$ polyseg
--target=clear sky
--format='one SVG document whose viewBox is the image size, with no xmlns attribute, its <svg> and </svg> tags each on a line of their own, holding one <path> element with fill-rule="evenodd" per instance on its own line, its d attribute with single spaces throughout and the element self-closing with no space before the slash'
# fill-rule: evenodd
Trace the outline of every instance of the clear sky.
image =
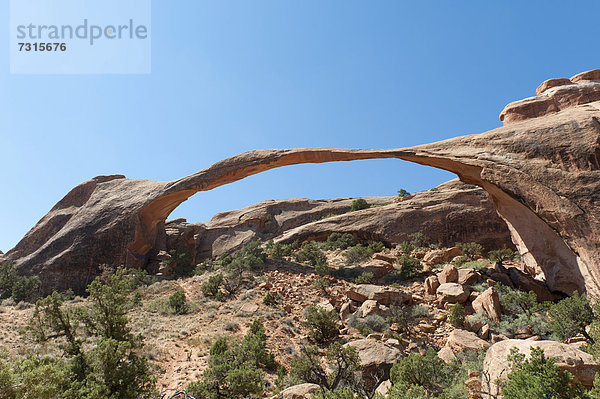
<svg viewBox="0 0 600 399">
<path fill-rule="evenodd" d="M 9 75 L 8 38 L 0 41 L 0 228 L 0 249 L 7 251 L 59 200 L 76 185 L 97 175 L 124 174 L 130 178 L 170 180 L 194 173 L 223 158 L 252 149 L 302 147 L 385 148 L 405 147 L 488 130 L 500 126 L 498 115 L 506 103 L 533 95 L 538 84 L 551 77 L 568 77 L 585 70 L 600 68 L 598 1 L 451 1 L 255 0 L 226 1 L 174 0 L 152 2 L 152 73 L 148 75 Z M 412 192 L 430 188 L 454 177 L 449 173 L 396 160 L 377 160 L 315 165 L 300 165 L 277 169 L 192 197 L 171 215 L 194 221 L 206 221 L 216 212 L 239 208 L 264 200 L 297 197 L 324 198 L 355 196 L 394 195 L 400 187 Z M 0 32 L 8 32 L 7 18 L 0 18 Z M 2 0 L 2 6 L 8 11 L 8 0 Z"/>
</svg>

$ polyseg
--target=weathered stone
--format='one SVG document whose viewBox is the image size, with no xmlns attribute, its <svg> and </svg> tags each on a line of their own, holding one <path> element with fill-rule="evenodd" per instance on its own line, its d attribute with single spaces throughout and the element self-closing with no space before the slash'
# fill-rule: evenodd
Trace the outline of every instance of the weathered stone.
<svg viewBox="0 0 600 399">
<path fill-rule="evenodd" d="M 486 324 L 482 326 L 478 333 L 478 334 L 481 339 L 487 340 L 489 337 L 490 332 L 490 328 L 489 324 Z"/>
<path fill-rule="evenodd" d="M 454 283 L 458 282 L 458 275 L 459 277 L 458 271 L 454 265 L 446 265 L 438 275 L 438 279 L 440 283 L 441 284 L 450 283 Z"/>
<path fill-rule="evenodd" d="M 378 260 L 384 261 L 388 263 L 392 264 L 396 261 L 397 257 L 389 253 L 383 253 L 379 252 L 381 253 L 376 253 L 373 255 L 373 259 Z"/>
<path fill-rule="evenodd" d="M 362 373 L 362 377 L 368 389 L 373 389 L 378 382 L 389 378 L 389 372 L 393 364 L 402 357 L 401 351 L 396 348 L 386 344 L 378 340 L 370 339 L 361 339 L 356 341 L 352 341 L 344 345 L 344 347 L 352 346 L 356 349 L 359 359 L 360 365 L 363 369 Z"/>
<path fill-rule="evenodd" d="M 287 388 L 282 391 L 277 395 L 274 396 L 270 399 L 308 399 L 312 398 L 313 394 L 320 391 L 319 385 L 310 383 L 303 383 L 305 384 L 295 385 Z"/>
<path fill-rule="evenodd" d="M 438 298 L 441 302 L 458 303 L 464 303 L 469 296 L 470 292 L 468 288 L 457 283 L 446 283 L 441 285 L 437 288 L 436 293 Z"/>
<path fill-rule="evenodd" d="M 493 320 L 498 323 L 500 322 L 501 309 L 501 305 L 498 293 L 497 292 L 494 287 L 490 287 L 485 291 L 478 296 L 472 303 L 473 308 L 475 312 L 485 312 L 491 320 Z"/>
<path fill-rule="evenodd" d="M 463 269 L 458 269 L 458 283 L 464 285 L 472 285 L 480 281 L 481 276 L 474 270 L 469 268 L 465 268 Z"/>
<path fill-rule="evenodd" d="M 424 284 L 424 290 L 426 294 L 432 295 L 436 294 L 436 291 L 440 284 L 440 283 L 437 276 L 433 275 L 426 278 Z"/>
<path fill-rule="evenodd" d="M 444 361 L 445 363 L 449 364 L 457 359 L 456 355 L 454 353 L 450 348 L 446 346 L 447 347 L 442 347 L 438 352 L 438 357 Z"/>
<path fill-rule="evenodd" d="M 323 301 L 317 304 L 317 307 L 322 309 L 328 312 L 333 312 L 335 309 L 333 305 L 328 301 L 326 300 L 327 301 Z"/>
<path fill-rule="evenodd" d="M 446 345 L 448 347 L 455 353 L 463 352 L 469 350 L 486 349 L 490 347 L 489 343 L 479 338 L 475 333 L 460 329 L 454 329 L 448 337 Z"/>
<path fill-rule="evenodd" d="M 385 380 L 379 385 L 375 391 L 376 396 L 377 395 L 381 395 L 382 397 L 386 397 L 390 388 L 391 388 L 392 384 L 390 380 Z"/>
<path fill-rule="evenodd" d="M 351 302 L 347 301 L 349 302 L 346 302 L 341 306 L 339 315 L 341 320 L 346 320 L 347 317 L 352 313 L 352 309 Z"/>
<path fill-rule="evenodd" d="M 347 293 L 348 298 L 359 302 L 363 302 L 369 299 L 374 300 L 384 305 L 389 306 L 393 304 L 401 304 L 410 302 L 411 296 L 399 289 L 387 286 L 381 286 L 369 284 L 362 284 L 350 289 Z"/>
<path fill-rule="evenodd" d="M 380 306 L 377 301 L 373 300 L 366 300 L 361 306 L 359 310 L 361 318 L 362 317 L 366 317 L 370 315 L 381 315 L 384 311 L 380 307 Z"/>
<path fill-rule="evenodd" d="M 568 344 L 565 344 L 554 341 L 544 341 L 518 340 L 513 339 L 502 341 L 494 344 L 487 351 L 483 367 L 491 382 L 491 394 L 495 394 L 499 393 L 499 388 L 494 382 L 498 380 L 505 380 L 510 369 L 507 357 L 513 347 L 518 349 L 522 353 L 529 357 L 532 346 L 543 348 L 546 357 L 554 359 L 558 367 L 573 374 L 575 382 L 580 382 L 585 386 L 592 387 L 596 373 L 600 371 L 600 365 L 596 364 L 592 355 L 575 348 Z"/>
</svg>

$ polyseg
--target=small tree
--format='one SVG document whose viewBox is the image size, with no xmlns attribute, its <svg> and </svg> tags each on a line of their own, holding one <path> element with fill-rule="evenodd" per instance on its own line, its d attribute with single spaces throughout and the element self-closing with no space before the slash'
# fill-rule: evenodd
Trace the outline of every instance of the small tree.
<svg viewBox="0 0 600 399">
<path fill-rule="evenodd" d="M 580 294 L 576 291 L 571 297 L 568 297 L 551 306 L 549 310 L 549 314 L 551 318 L 550 324 L 553 330 L 560 339 L 564 340 L 581 333 L 592 343 L 595 342 L 586 331 L 586 327 L 594 321 L 594 314 L 585 294 Z"/>
<path fill-rule="evenodd" d="M 549 398 L 556 399 L 582 399 L 587 397 L 585 388 L 579 383 L 572 384 L 573 377 L 569 372 L 561 370 L 555 363 L 553 359 L 545 357 L 543 349 L 536 347 L 531 347 L 531 357 L 525 361 L 525 355 L 518 352 L 516 348 L 512 349 L 510 355 L 506 358 L 509 360 L 512 370 L 508 375 L 508 379 L 503 385 L 501 389 L 505 399 L 545 399 Z"/>
<path fill-rule="evenodd" d="M 14 264 L 10 261 L 0 265 L 0 299 L 5 299 L 11 297 L 17 302 L 25 300 L 29 300 L 33 297 L 37 296 L 37 292 L 40 286 L 40 279 L 36 276 L 28 277 L 19 275 Z"/>
<path fill-rule="evenodd" d="M 462 255 L 468 259 L 466 260 L 474 260 L 478 256 L 482 255 L 484 249 L 482 245 L 478 243 L 474 242 L 467 243 L 458 243 L 457 246 L 461 249 Z"/>
<path fill-rule="evenodd" d="M 170 306 L 176 314 L 184 314 L 188 312 L 189 308 L 186 298 L 185 292 L 182 290 L 178 290 L 169 297 L 169 304 Z"/>
<path fill-rule="evenodd" d="M 325 254 L 319 247 L 316 242 L 312 241 L 307 241 L 302 244 L 300 251 L 297 252 L 295 256 L 297 261 L 309 264 L 315 267 L 319 266 L 321 267 L 327 265 L 327 258 Z"/>
<path fill-rule="evenodd" d="M 410 194 L 411 193 L 406 190 L 402 188 L 399 190 L 398 191 L 398 196 L 401 197 L 409 196 Z"/>
<path fill-rule="evenodd" d="M 240 399 L 250 397 L 258 397 L 262 394 L 264 385 L 263 376 L 263 369 L 275 370 L 278 366 L 273 355 L 266 350 L 266 335 L 262 325 L 257 319 L 251 326 L 250 330 L 241 342 L 230 341 L 226 338 L 221 338 L 217 340 L 210 350 L 209 366 L 204 372 L 201 380 L 191 383 L 188 387 L 188 392 L 195 397 L 205 399 L 223 398 Z"/>
<path fill-rule="evenodd" d="M 465 307 L 458 303 L 453 305 L 450 309 L 449 314 L 449 321 L 452 325 L 456 327 L 460 327 L 464 326 L 465 318 Z"/>
<path fill-rule="evenodd" d="M 365 209 L 369 208 L 369 205 L 366 200 L 365 200 L 361 198 L 353 200 L 350 211 L 356 211 Z"/>
<path fill-rule="evenodd" d="M 517 254 L 515 252 L 508 248 L 502 248 L 504 249 L 493 250 L 488 252 L 488 259 L 493 262 L 499 262 L 501 263 L 505 261 L 510 261 L 514 260 Z"/>
<path fill-rule="evenodd" d="M 338 387 L 345 386 L 349 386 L 356 387 L 356 381 L 354 377 L 354 373 L 359 370 L 360 366 L 358 355 L 355 348 L 351 346 L 344 347 L 338 342 L 334 342 L 329 346 L 326 357 L 329 367 L 324 368 L 320 358 L 319 349 L 315 346 L 311 346 L 303 348 L 301 355 L 296 357 L 292 361 L 290 374 L 294 377 L 303 382 L 316 384 L 321 387 L 321 394 L 325 395 L 329 392 L 335 391 Z"/>
<path fill-rule="evenodd" d="M 90 398 L 129 399 L 150 398 L 154 393 L 154 379 L 151 378 L 147 360 L 136 354 L 143 345 L 143 336 L 132 334 L 126 313 L 135 278 L 124 269 L 120 268 L 103 283 L 98 277 L 88 287 L 90 305 L 71 309 L 63 305 L 65 296 L 55 292 L 48 297 L 37 302 L 30 325 L 33 336 L 42 342 L 58 338 L 65 338 L 61 347 L 69 361 L 69 383 L 61 397 L 68 398 Z M 89 337 L 91 345 L 89 350 L 85 349 L 83 344 Z"/>
<path fill-rule="evenodd" d="M 314 306 L 310 306 L 306 308 L 305 313 L 306 320 L 301 324 L 309 330 L 309 334 L 316 342 L 325 342 L 332 338 L 336 337 L 339 333 L 338 324 L 338 314 L 334 311 L 330 312 L 320 307 Z"/>
<path fill-rule="evenodd" d="M 422 270 L 422 266 L 420 260 L 409 255 L 403 254 L 397 259 L 396 264 L 399 269 L 399 274 L 401 279 L 408 279 L 414 277 L 418 272 Z"/>
</svg>

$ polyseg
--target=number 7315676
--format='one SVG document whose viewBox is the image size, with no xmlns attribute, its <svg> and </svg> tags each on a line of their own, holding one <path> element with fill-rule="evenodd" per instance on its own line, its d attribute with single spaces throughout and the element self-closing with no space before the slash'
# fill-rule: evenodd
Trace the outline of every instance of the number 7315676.
<svg viewBox="0 0 600 399">
<path fill-rule="evenodd" d="M 49 52 L 66 51 L 67 47 L 66 48 L 66 43 L 40 43 L 34 42 L 36 43 L 18 43 L 19 51 L 27 51 L 27 52 L 31 51 L 42 52 L 44 51 Z"/>
</svg>

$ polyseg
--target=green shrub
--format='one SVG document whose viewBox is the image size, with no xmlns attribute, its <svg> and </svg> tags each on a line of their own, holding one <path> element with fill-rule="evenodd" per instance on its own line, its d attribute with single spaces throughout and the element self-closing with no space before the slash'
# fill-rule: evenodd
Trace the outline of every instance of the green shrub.
<svg viewBox="0 0 600 399">
<path fill-rule="evenodd" d="M 369 205 L 366 200 L 365 200 L 361 198 L 359 199 L 357 199 L 353 200 L 350 211 L 356 211 L 365 209 L 369 208 Z"/>
<path fill-rule="evenodd" d="M 176 314 L 185 314 L 189 312 L 189 307 L 186 298 L 185 292 L 182 290 L 178 290 L 169 297 L 169 304 L 170 306 Z"/>
<path fill-rule="evenodd" d="M 271 292 L 267 292 L 263 299 L 263 304 L 265 304 L 267 306 L 273 306 L 277 304 L 279 298 L 278 297 L 276 294 L 272 294 Z"/>
<path fill-rule="evenodd" d="M 172 258 L 172 261 L 176 263 L 173 273 L 174 276 L 179 277 L 188 277 L 193 276 L 195 267 L 192 258 L 191 253 L 188 247 L 182 245 L 176 249 L 169 251 Z"/>
<path fill-rule="evenodd" d="M 460 327 L 464 326 L 465 318 L 465 307 L 458 303 L 453 305 L 450 309 L 449 314 L 449 323 L 456 327 Z"/>
<path fill-rule="evenodd" d="M 499 262 L 510 261 L 515 260 L 515 259 L 518 254 L 514 251 L 508 248 L 504 248 L 502 249 L 494 250 L 488 252 L 488 259 L 493 262 Z"/>
<path fill-rule="evenodd" d="M 375 253 L 383 251 L 385 248 L 384 244 L 383 243 L 378 241 L 373 241 L 375 242 L 370 242 L 368 245 L 369 250 L 374 254 Z"/>
<path fill-rule="evenodd" d="M 401 332 L 407 332 L 409 326 L 417 320 L 421 319 L 429 314 L 429 309 L 423 305 L 405 306 L 400 306 L 392 305 L 390 308 L 390 314 L 386 320 L 388 324 L 396 324 L 398 328 Z"/>
<path fill-rule="evenodd" d="M 352 327 L 357 329 L 361 334 L 365 336 L 373 332 L 384 332 L 389 326 L 385 319 L 379 315 L 369 315 L 364 318 L 359 317 L 353 314 L 348 319 L 347 324 Z"/>
<path fill-rule="evenodd" d="M 131 302 L 131 295 L 135 277 L 120 267 L 116 272 L 108 277 L 104 285 L 98 277 L 88 287 L 89 305 L 76 308 L 63 306 L 65 296 L 56 292 L 37 302 L 29 327 L 32 335 L 41 343 L 61 338 L 60 346 L 68 363 L 68 384 L 62 388 L 61 398 L 95 398 L 99 397 L 128 399 L 149 398 L 154 395 L 154 380 L 151 376 L 147 360 L 137 355 L 143 344 L 143 337 L 132 333 L 126 311 Z M 91 345 L 83 345 L 86 338 L 90 338 Z"/>
<path fill-rule="evenodd" d="M 327 293 L 326 288 L 329 287 L 330 283 L 329 280 L 320 277 L 316 279 L 315 279 L 312 284 L 315 288 L 319 289 L 325 293 Z"/>
<path fill-rule="evenodd" d="M 480 271 L 486 269 L 489 265 L 489 263 L 485 260 L 471 261 L 467 261 L 467 257 L 462 256 L 455 262 L 454 262 L 457 267 L 464 268 L 469 268 Z"/>
<path fill-rule="evenodd" d="M 38 290 L 40 286 L 39 278 L 36 276 L 31 277 L 21 276 L 17 273 L 16 268 L 12 262 L 6 262 L 0 266 L 0 299 L 5 299 L 11 297 L 17 302 L 25 300 L 29 300 L 38 295 Z"/>
<path fill-rule="evenodd" d="M 305 311 L 305 316 L 306 320 L 302 323 L 304 327 L 308 329 L 311 338 L 318 342 L 325 342 L 335 337 L 339 334 L 338 323 L 338 314 L 334 311 L 329 312 L 321 307 L 313 306 L 308 306 Z"/>
<path fill-rule="evenodd" d="M 262 268 L 266 263 L 267 255 L 261 246 L 261 242 L 258 240 L 253 240 L 247 244 L 235 255 L 234 260 L 237 260 L 243 264 L 241 269 L 246 270 L 258 270 Z"/>
<path fill-rule="evenodd" d="M 404 280 L 404 279 L 408 279 L 413 277 L 422 270 L 422 266 L 420 260 L 409 255 L 403 254 L 397 259 L 395 263 L 399 271 L 399 277 Z"/>
<path fill-rule="evenodd" d="M 426 355 L 422 356 L 414 353 L 410 354 L 398 362 L 394 364 L 390 372 L 390 379 L 393 385 L 398 385 L 406 387 L 417 386 L 422 388 L 426 393 L 431 395 L 440 393 L 451 384 L 454 376 L 451 368 L 446 365 L 437 355 L 433 349 L 428 349 Z"/>
<path fill-rule="evenodd" d="M 309 241 L 303 243 L 299 251 L 295 255 L 296 261 L 309 264 L 312 266 L 316 267 L 317 265 L 322 266 L 327 265 L 327 258 L 325 254 L 319 247 L 317 243 L 313 241 Z"/>
<path fill-rule="evenodd" d="M 411 237 L 410 244 L 415 248 L 428 247 L 430 240 L 427 236 L 420 232 L 418 232 L 416 233 L 411 234 L 410 239 Z"/>
<path fill-rule="evenodd" d="M 561 340 L 565 340 L 578 334 L 583 334 L 592 344 L 594 341 L 587 332 L 585 328 L 594 321 L 594 314 L 585 294 L 579 294 L 576 290 L 573 295 L 562 300 L 557 303 L 552 305 L 549 310 L 549 315 L 551 319 L 550 324 L 554 332 Z"/>
<path fill-rule="evenodd" d="M 478 243 L 474 242 L 470 242 L 468 243 L 457 243 L 457 245 L 461 250 L 462 256 L 466 256 L 467 260 L 475 260 L 475 257 L 482 255 L 484 249 L 482 245 Z"/>
<path fill-rule="evenodd" d="M 411 243 L 407 241 L 403 241 L 400 245 L 401 251 L 402 249 L 403 254 L 410 255 L 415 248 Z"/>
<path fill-rule="evenodd" d="M 206 296 L 216 296 L 220 292 L 219 289 L 223 281 L 223 275 L 220 273 L 210 277 L 206 282 L 201 285 L 201 289 L 202 293 Z"/>
<path fill-rule="evenodd" d="M 353 235 L 349 233 L 342 234 L 338 233 L 331 233 L 328 237 L 324 244 L 324 248 L 329 250 L 340 249 L 344 250 L 352 246 L 356 245 L 356 243 Z"/>
<path fill-rule="evenodd" d="M 354 281 L 357 284 L 371 284 L 374 278 L 374 274 L 371 272 L 363 272 L 360 276 L 356 277 Z"/>
<path fill-rule="evenodd" d="M 495 287 L 498 292 L 503 311 L 500 323 L 498 327 L 500 332 L 506 335 L 512 335 L 521 331 L 528 331 L 533 334 L 538 335 L 546 339 L 555 339 L 546 313 L 550 305 L 549 303 L 538 303 L 536 295 L 533 291 L 526 292 L 510 288 L 501 284 L 496 284 Z"/>
<path fill-rule="evenodd" d="M 344 347 L 338 342 L 330 343 L 326 356 L 327 363 L 325 368 L 321 360 L 319 349 L 315 346 L 304 347 L 300 356 L 296 356 L 292 361 L 291 365 L 290 374 L 298 380 L 302 382 L 316 384 L 320 386 L 323 392 L 333 392 L 344 386 L 356 386 L 355 373 L 360 370 L 360 362 L 355 348 L 351 346 Z M 328 398 L 337 398 L 340 396 L 325 396 Z"/>
<path fill-rule="evenodd" d="M 320 264 L 315 265 L 315 273 L 316 273 L 321 276 L 325 276 L 330 275 L 331 271 L 328 265 L 326 264 L 322 264 L 318 263 Z"/>
<path fill-rule="evenodd" d="M 399 190 L 398 191 L 398 196 L 401 197 L 409 196 L 410 194 L 411 193 L 406 190 L 402 188 Z"/>
<path fill-rule="evenodd" d="M 511 349 L 511 353 L 508 357 L 511 367 L 511 371 L 508 375 L 508 380 L 502 385 L 502 393 L 505 399 L 544 399 L 548 398 L 559 399 L 582 399 L 588 397 L 584 388 L 580 383 L 572 383 L 573 377 L 569 372 L 561 370 L 555 363 L 553 359 L 545 357 L 543 349 L 536 347 L 531 347 L 531 357 L 526 360 L 524 355 L 518 352 L 516 348 Z"/>
<path fill-rule="evenodd" d="M 69 370 L 66 363 L 61 359 L 56 359 L 48 357 L 41 357 L 32 353 L 28 353 L 24 358 L 12 358 L 7 355 L 0 356 L 0 396 L 4 399 L 24 399 L 28 398 L 43 399 L 53 399 L 59 397 L 68 386 Z"/>
<path fill-rule="evenodd" d="M 260 397 L 263 392 L 264 383 L 263 378 L 264 370 L 275 370 L 278 366 L 272 354 L 266 350 L 266 335 L 262 325 L 257 319 L 251 326 L 250 330 L 241 342 L 230 341 L 226 338 L 219 338 L 211 348 L 208 368 L 203 372 L 201 380 L 189 384 L 187 388 L 188 393 L 199 399 L 227 398 L 238 399 L 249 397 Z"/>
<path fill-rule="evenodd" d="M 344 255 L 348 264 L 355 264 L 363 262 L 370 259 L 373 255 L 373 251 L 369 248 L 361 244 L 352 247 L 346 250 Z"/>
</svg>

